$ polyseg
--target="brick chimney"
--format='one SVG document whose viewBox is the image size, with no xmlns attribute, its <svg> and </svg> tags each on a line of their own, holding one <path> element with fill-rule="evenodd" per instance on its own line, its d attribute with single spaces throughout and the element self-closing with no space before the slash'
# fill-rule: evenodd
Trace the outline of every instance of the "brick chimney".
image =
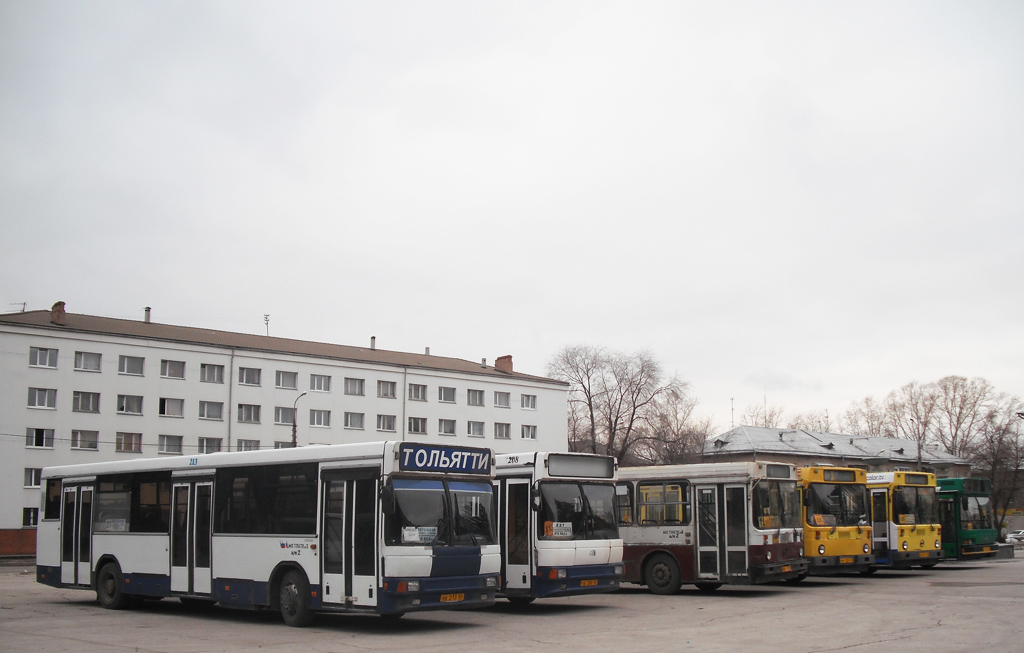
<svg viewBox="0 0 1024 653">
<path fill-rule="evenodd" d="M 66 326 L 65 301 L 58 301 L 52 306 L 50 319 L 51 323 L 61 326 Z"/>
<path fill-rule="evenodd" d="M 513 373 L 513 364 L 511 355 L 504 355 L 506 356 L 501 356 L 496 359 L 494 365 L 495 369 L 507 373 Z"/>
</svg>

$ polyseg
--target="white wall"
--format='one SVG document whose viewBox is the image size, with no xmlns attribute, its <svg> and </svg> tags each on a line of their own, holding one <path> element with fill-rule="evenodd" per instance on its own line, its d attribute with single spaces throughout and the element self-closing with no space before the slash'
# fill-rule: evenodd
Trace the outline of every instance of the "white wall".
<svg viewBox="0 0 1024 653">
<path fill-rule="evenodd" d="M 297 401 L 298 445 L 402 439 L 490 447 L 500 454 L 527 451 L 567 451 L 567 394 L 563 386 L 491 376 L 355 363 L 258 352 L 231 352 L 227 350 L 122 337 L 55 333 L 48 329 L 2 325 L 0 335 L 0 529 L 21 528 L 23 507 L 39 507 L 41 490 L 23 488 L 24 468 L 158 456 L 158 435 L 183 435 L 183 454 L 196 453 L 200 437 L 222 438 L 224 448 L 235 448 L 238 439 L 259 440 L 263 449 L 291 440 L 291 425 L 274 424 L 275 406 L 291 407 L 301 391 L 308 393 Z M 57 389 L 56 410 L 27 408 L 29 387 Z M 100 414 L 72 412 L 73 391 L 100 392 Z M 29 367 L 29 347 L 59 349 L 57 369 Z M 71 433 L 74 428 L 99 431 L 98 451 L 71 450 Z M 53 449 L 26 448 L 25 435 L 28 428 L 54 428 Z M 115 452 L 115 439 L 117 431 L 142 433 L 142 454 Z M 76 350 L 102 354 L 101 372 L 75 371 L 74 366 Z M 141 395 L 144 399 L 142 416 L 117 414 L 118 394 Z M 144 377 L 118 374 L 119 355 L 145 357 Z M 163 417 L 158 414 L 160 397 L 184 399 L 184 418 Z M 199 382 L 201 363 L 224 365 L 224 384 Z M 237 423 L 237 407 L 239 403 L 261 405 L 260 424 Z M 215 401 L 224 403 L 223 420 L 198 419 L 199 401 Z M 185 361 L 185 380 L 160 377 L 162 359 Z M 239 386 L 238 367 L 262 369 L 260 387 Z M 276 370 L 298 372 L 297 390 L 275 388 Z M 330 428 L 309 426 L 309 409 L 331 410 Z M 365 379 L 365 396 L 345 395 L 344 377 Z M 331 376 L 331 392 L 310 391 L 310 373 Z M 427 435 L 406 434 L 409 416 L 427 418 Z M 377 397 L 377 380 L 396 381 L 396 399 Z M 396 432 L 377 432 L 377 414 L 396 415 Z M 409 383 L 428 385 L 427 401 L 408 401 Z M 364 429 L 344 428 L 345 411 L 364 413 Z M 438 419 L 456 419 L 456 436 L 438 435 Z M 498 441 L 494 437 L 494 422 L 511 423 L 511 439 Z M 438 402 L 438 387 L 442 385 L 456 388 L 455 404 Z M 469 389 L 484 390 L 484 406 L 469 406 L 466 399 Z M 468 420 L 485 422 L 484 437 L 467 436 Z M 509 408 L 494 407 L 494 391 L 510 393 Z M 537 440 L 522 440 L 520 433 L 523 424 L 537 426 Z M 521 394 L 537 395 L 535 410 L 521 408 Z"/>
</svg>

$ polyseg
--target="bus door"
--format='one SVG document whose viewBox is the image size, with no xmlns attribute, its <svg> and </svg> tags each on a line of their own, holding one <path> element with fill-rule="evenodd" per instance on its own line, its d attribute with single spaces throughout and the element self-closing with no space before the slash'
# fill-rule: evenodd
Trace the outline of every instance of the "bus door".
<svg viewBox="0 0 1024 653">
<path fill-rule="evenodd" d="M 747 491 L 745 485 L 726 485 L 725 490 L 725 518 L 724 543 L 726 566 L 726 574 L 747 576 L 747 525 L 748 521 L 747 512 Z"/>
<path fill-rule="evenodd" d="M 323 476 L 323 524 L 320 548 L 322 552 L 322 590 L 324 604 L 355 606 L 377 606 L 375 589 L 377 585 L 376 571 L 377 543 L 376 516 L 378 512 L 376 472 L 371 479 L 368 474 L 351 471 L 324 471 Z"/>
<path fill-rule="evenodd" d="M 889 524 L 888 512 L 889 494 L 887 489 L 871 489 L 872 535 L 872 548 L 877 561 L 888 561 L 890 556 L 889 547 Z"/>
<path fill-rule="evenodd" d="M 91 546 L 93 514 L 93 488 L 89 486 L 72 486 L 63 488 L 63 503 L 61 519 L 61 580 L 62 584 L 81 585 L 91 585 Z"/>
<path fill-rule="evenodd" d="M 530 532 L 531 519 L 530 492 L 531 484 L 529 479 L 507 479 L 503 519 L 504 525 L 504 546 L 505 558 L 502 574 L 507 589 L 528 589 L 532 586 Z"/>
<path fill-rule="evenodd" d="M 190 594 L 210 594 L 212 589 L 211 550 L 212 516 L 212 481 L 196 482 L 177 482 L 172 485 L 170 550 L 171 564 L 171 591 Z"/>
<path fill-rule="evenodd" d="M 699 485 L 694 487 L 696 497 L 697 517 L 697 577 L 701 579 L 718 579 L 720 575 L 719 563 L 720 558 L 718 497 L 718 487 L 714 485 Z"/>
</svg>

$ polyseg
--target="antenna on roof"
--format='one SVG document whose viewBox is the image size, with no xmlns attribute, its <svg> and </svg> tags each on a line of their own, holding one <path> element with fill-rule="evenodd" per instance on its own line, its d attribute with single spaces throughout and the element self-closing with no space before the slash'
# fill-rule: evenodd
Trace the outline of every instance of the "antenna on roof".
<svg viewBox="0 0 1024 653">
<path fill-rule="evenodd" d="M 13 306 L 17 306 L 20 305 L 21 307 L 21 312 L 23 313 L 27 311 L 27 302 L 16 302 L 9 305 Z"/>
<path fill-rule="evenodd" d="M 269 327 L 270 315 L 268 314 L 264 314 L 264 320 L 266 327 L 266 335 L 269 336 Z"/>
</svg>

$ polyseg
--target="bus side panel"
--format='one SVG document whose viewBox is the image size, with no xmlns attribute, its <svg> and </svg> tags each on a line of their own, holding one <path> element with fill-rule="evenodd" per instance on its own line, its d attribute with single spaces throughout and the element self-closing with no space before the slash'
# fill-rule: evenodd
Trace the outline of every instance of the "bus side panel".
<svg viewBox="0 0 1024 653">
<path fill-rule="evenodd" d="M 256 604 L 267 604 L 271 574 L 280 563 L 290 562 L 299 565 L 306 574 L 311 590 L 318 591 L 319 583 L 319 562 L 316 537 L 277 535 L 240 535 L 214 534 L 212 538 L 212 573 L 215 596 L 219 587 L 226 585 L 234 587 L 248 586 L 252 581 L 252 589 L 228 590 L 226 601 L 243 604 L 249 595 Z M 231 599 L 236 593 L 239 598 Z"/>
<path fill-rule="evenodd" d="M 682 545 L 675 543 L 669 545 L 645 544 L 628 545 L 623 546 L 623 555 L 624 571 L 623 582 L 644 584 L 644 563 L 647 558 L 654 553 L 665 553 L 674 557 L 680 569 L 680 579 L 682 583 L 691 583 L 697 580 L 695 570 L 695 548 L 691 545 Z"/>
<path fill-rule="evenodd" d="M 169 535 L 164 534 L 124 533 L 94 533 L 93 538 L 93 562 L 104 556 L 113 556 L 117 561 L 124 575 L 143 574 L 169 578 Z"/>
<path fill-rule="evenodd" d="M 38 566 L 55 567 L 60 568 L 60 520 L 40 520 L 37 527 L 36 536 L 36 562 Z"/>
</svg>

